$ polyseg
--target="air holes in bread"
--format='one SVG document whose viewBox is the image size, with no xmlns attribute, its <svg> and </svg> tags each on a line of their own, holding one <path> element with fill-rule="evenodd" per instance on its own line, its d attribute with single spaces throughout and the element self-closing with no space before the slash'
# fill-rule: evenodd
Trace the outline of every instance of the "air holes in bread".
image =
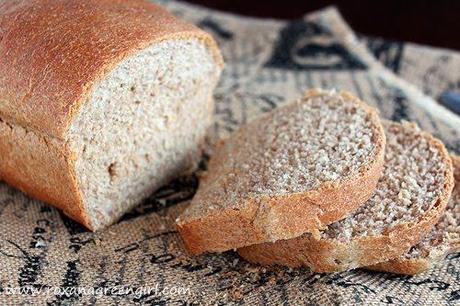
<svg viewBox="0 0 460 306">
<path fill-rule="evenodd" d="M 115 180 L 117 175 L 117 164 L 118 163 L 114 162 L 110 164 L 108 168 L 108 171 L 110 178 L 111 181 Z"/>
</svg>

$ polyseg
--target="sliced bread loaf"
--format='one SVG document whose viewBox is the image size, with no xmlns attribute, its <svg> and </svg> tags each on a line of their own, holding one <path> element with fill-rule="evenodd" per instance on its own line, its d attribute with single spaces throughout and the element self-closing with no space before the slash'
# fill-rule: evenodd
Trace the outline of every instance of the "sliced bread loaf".
<svg viewBox="0 0 460 306">
<path fill-rule="evenodd" d="M 192 25 L 173 16 L 164 9 L 146 1 L 80 0 L 60 0 L 38 1 L 0 1 L 0 170 L 0 178 L 30 195 L 54 205 L 71 217 L 91 229 L 96 230 L 110 224 L 152 192 L 182 172 L 194 167 L 201 157 L 201 148 L 207 128 L 212 123 L 213 107 L 212 93 L 222 69 L 222 59 L 216 44 L 211 36 Z"/>
<path fill-rule="evenodd" d="M 330 223 L 340 219 L 361 205 L 372 195 L 383 166 L 385 136 L 376 111 L 346 92 L 311 90 L 298 100 L 261 117 L 236 131 L 225 143 L 220 144 L 210 162 L 208 173 L 202 180 L 199 188 L 189 207 L 177 221 L 178 230 L 191 253 L 201 253 L 207 251 L 223 251 L 257 243 L 293 238 L 307 232 L 316 232 Z"/>
<path fill-rule="evenodd" d="M 374 265 L 366 268 L 373 270 L 397 273 L 402 274 L 415 274 L 425 271 L 441 262 L 447 255 L 460 249 L 460 157 L 451 155 L 454 168 L 455 186 L 444 214 L 434 228 L 423 240 L 413 247 L 404 255 L 396 259 Z"/>
<path fill-rule="evenodd" d="M 452 163 L 448 154 L 442 143 L 427 133 L 420 131 L 414 124 L 385 122 L 387 142 L 383 174 L 371 199 L 345 219 L 332 224 L 317 237 L 309 234 L 293 239 L 250 246 L 238 250 L 241 256 L 251 262 L 267 265 L 276 264 L 291 266 L 307 266 L 314 271 L 323 272 L 341 271 L 374 264 L 394 258 L 406 252 L 431 230 L 443 213 L 453 186 Z"/>
</svg>

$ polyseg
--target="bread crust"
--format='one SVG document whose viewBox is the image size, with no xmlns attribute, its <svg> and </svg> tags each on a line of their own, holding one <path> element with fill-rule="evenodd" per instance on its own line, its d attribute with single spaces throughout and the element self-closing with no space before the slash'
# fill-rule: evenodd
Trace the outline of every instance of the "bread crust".
<svg viewBox="0 0 460 306">
<path fill-rule="evenodd" d="M 428 255 L 415 258 L 405 258 L 403 255 L 399 258 L 366 267 L 366 269 L 371 270 L 378 271 L 395 273 L 399 274 L 412 275 L 423 272 L 437 265 L 444 260 L 446 256 L 459 250 L 460 250 L 460 241 L 449 241 L 447 246 L 445 248 L 435 249 L 431 250 Z M 451 154 L 451 158 L 453 163 L 455 183 L 456 185 L 460 184 L 460 157 L 455 155 Z"/>
<path fill-rule="evenodd" d="M 300 236 L 305 232 L 318 233 L 320 229 L 335 221 L 342 219 L 345 215 L 359 207 L 371 197 L 383 169 L 384 157 L 384 151 L 386 140 L 384 130 L 379 120 L 377 111 L 349 93 L 342 90 L 339 94 L 348 100 L 353 101 L 366 110 L 375 126 L 375 132 L 376 158 L 366 167 L 362 167 L 357 175 L 345 178 L 336 182 L 327 182 L 322 184 L 316 189 L 306 192 L 274 197 L 262 197 L 258 199 L 247 199 L 242 209 L 236 210 L 232 208 L 226 209 L 220 209 L 201 218 L 190 220 L 184 220 L 178 219 L 177 228 L 182 237 L 187 248 L 192 254 L 199 254 L 205 252 L 220 252 L 245 246 L 283 239 L 288 239 Z M 213 180 L 213 171 L 226 161 L 211 157 L 208 174 L 201 182 L 199 186 L 207 186 L 206 180 Z M 306 98 L 324 95 L 324 91 L 316 89 L 305 92 Z"/>
<path fill-rule="evenodd" d="M 4 181 L 35 198 L 50 203 L 64 210 L 65 214 L 91 229 L 90 220 L 84 211 L 73 171 L 73 164 L 69 163 L 68 157 L 73 155 L 65 142 L 58 139 L 40 136 L 21 127 L 4 122 L 0 118 L 0 176 Z"/>
<path fill-rule="evenodd" d="M 223 60 L 217 45 L 210 35 L 194 26 L 171 15 L 164 9 L 147 1 L 97 0 L 65 1 L 49 0 L 24 0 L 20 1 L 4 1 L 0 3 L 0 98 L 0 179 L 36 198 L 49 203 L 61 209 L 68 215 L 90 229 L 95 229 L 87 216 L 78 187 L 75 171 L 76 156 L 71 152 L 67 140 L 67 132 L 73 120 L 87 99 L 93 87 L 120 61 L 153 44 L 172 39 L 198 39 L 204 42 L 211 51 L 218 65 L 223 66 Z"/>
<path fill-rule="evenodd" d="M 310 235 L 306 235 L 293 239 L 249 246 L 238 250 L 239 254 L 248 261 L 264 265 L 283 265 L 291 267 L 305 266 L 316 272 L 337 272 L 376 264 L 397 257 L 406 252 L 431 230 L 443 214 L 454 185 L 452 162 L 443 144 L 431 135 L 425 132 L 421 132 L 441 154 L 442 161 L 446 164 L 445 182 L 443 188 L 442 194 L 432 208 L 428 211 L 415 222 L 406 223 L 397 225 L 380 235 L 361 237 L 344 242 L 334 239 L 322 239 Z"/>
</svg>

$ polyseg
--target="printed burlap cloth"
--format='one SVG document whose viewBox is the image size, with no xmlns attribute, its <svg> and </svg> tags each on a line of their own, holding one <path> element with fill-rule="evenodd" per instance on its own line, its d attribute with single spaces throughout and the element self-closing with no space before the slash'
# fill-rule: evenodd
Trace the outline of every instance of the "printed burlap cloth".
<svg viewBox="0 0 460 306">
<path fill-rule="evenodd" d="M 414 277 L 401 276 L 360 270 L 336 274 L 312 274 L 307 269 L 261 268 L 247 264 L 233 252 L 192 257 L 186 254 L 174 226 L 174 219 L 191 198 L 198 183 L 196 175 L 179 179 L 159 191 L 115 225 L 97 234 L 87 231 L 52 208 L 28 197 L 4 184 L 0 184 L 0 304 L 13 305 L 45 304 L 54 305 L 98 305 L 163 304 L 182 305 L 215 304 L 299 305 L 360 304 L 433 305 L 460 304 L 460 255 L 453 255 L 437 268 Z M 416 122 L 424 129 L 442 139 L 450 150 L 460 154 L 460 118 L 435 102 L 443 91 L 460 88 L 460 54 L 450 51 L 356 36 L 332 7 L 291 22 L 245 18 L 169 1 L 162 1 L 172 12 L 189 20 L 209 32 L 218 40 L 226 62 L 226 68 L 215 94 L 216 116 L 213 137 L 225 137 L 239 125 L 254 117 L 298 96 L 307 88 L 314 87 L 347 89 L 380 110 L 383 117 L 395 120 L 409 119 Z"/>
</svg>

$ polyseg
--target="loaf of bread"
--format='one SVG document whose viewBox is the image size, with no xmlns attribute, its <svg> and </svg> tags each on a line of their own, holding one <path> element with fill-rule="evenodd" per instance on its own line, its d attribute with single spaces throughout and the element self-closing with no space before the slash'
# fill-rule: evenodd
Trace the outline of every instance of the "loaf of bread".
<svg viewBox="0 0 460 306">
<path fill-rule="evenodd" d="M 377 264 L 372 266 L 366 267 L 368 269 L 410 275 L 423 272 L 441 263 L 446 256 L 451 253 L 460 250 L 460 157 L 451 155 L 454 168 L 455 186 L 445 212 L 441 219 L 435 226 L 433 230 L 408 252 L 399 258 Z"/>
<path fill-rule="evenodd" d="M 253 244 L 296 237 L 306 232 L 317 233 L 327 225 L 344 217 L 364 203 L 372 194 L 383 168 L 385 136 L 376 111 L 347 92 L 311 90 L 298 100 L 261 117 L 236 131 L 227 141 L 218 147 L 210 161 L 208 172 L 202 180 L 196 195 L 190 205 L 177 221 L 178 229 L 188 249 L 193 253 L 223 251 Z"/>
<path fill-rule="evenodd" d="M 122 214 L 176 175 L 193 167 L 200 157 L 200 145 L 212 120 L 213 106 L 212 94 L 224 64 L 216 44 L 208 34 L 189 24 L 172 16 L 165 10 L 146 1 L 98 0 L 24 0 L 20 1 L 2 1 L 0 5 L 0 178 L 30 195 L 62 209 L 67 215 L 95 231 L 117 220 Z"/>
<path fill-rule="evenodd" d="M 428 133 L 421 131 L 414 124 L 385 122 L 386 137 L 387 141 L 384 170 L 374 195 L 361 207 L 344 219 L 332 224 L 317 237 L 309 234 L 293 239 L 249 246 L 238 250 L 241 256 L 251 262 L 267 265 L 278 264 L 293 267 L 306 266 L 317 272 L 329 272 L 342 271 L 375 264 L 393 259 L 405 253 L 423 237 L 427 235 L 443 214 L 454 185 L 452 162 L 443 144 Z"/>
</svg>

